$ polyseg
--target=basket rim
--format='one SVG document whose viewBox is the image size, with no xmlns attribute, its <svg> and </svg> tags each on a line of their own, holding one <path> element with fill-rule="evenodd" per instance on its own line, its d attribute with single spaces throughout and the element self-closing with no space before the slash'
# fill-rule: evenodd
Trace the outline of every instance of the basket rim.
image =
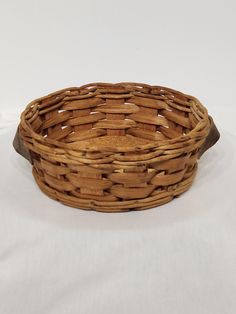
<svg viewBox="0 0 236 314">
<path fill-rule="evenodd" d="M 37 102 L 41 101 L 49 97 L 56 96 L 68 91 L 71 91 L 95 86 L 100 87 L 106 87 L 123 86 L 121 87 L 134 86 L 152 88 L 160 88 L 171 93 L 177 93 L 182 95 L 188 98 L 198 107 L 200 107 L 203 112 L 203 116 L 201 120 L 196 125 L 188 134 L 183 134 L 177 137 L 172 139 L 158 140 L 152 140 L 147 144 L 141 144 L 134 146 L 126 147 L 125 150 L 114 147 L 110 147 L 109 150 L 107 148 L 101 149 L 95 149 L 95 145 L 88 148 L 79 148 L 79 151 L 100 151 L 123 152 L 131 152 L 140 151 L 153 148 L 157 148 L 161 150 L 163 146 L 170 145 L 181 142 L 185 142 L 194 139 L 197 135 L 197 131 L 207 128 L 209 133 L 210 127 L 210 121 L 207 108 L 195 97 L 184 93 L 174 89 L 168 87 L 157 85 L 150 85 L 145 83 L 131 82 L 105 83 L 107 82 L 94 82 L 79 86 L 67 87 L 50 93 L 44 96 L 37 98 L 33 100 L 27 105 L 23 111 L 20 116 L 20 122 L 29 133 L 34 140 L 38 141 L 43 144 L 47 144 L 52 145 L 59 148 L 68 149 L 74 151 L 78 151 L 78 149 L 75 149 L 71 143 L 66 143 L 59 140 L 51 139 L 40 134 L 34 131 L 26 121 L 25 118 L 28 109 L 37 104 Z"/>
</svg>

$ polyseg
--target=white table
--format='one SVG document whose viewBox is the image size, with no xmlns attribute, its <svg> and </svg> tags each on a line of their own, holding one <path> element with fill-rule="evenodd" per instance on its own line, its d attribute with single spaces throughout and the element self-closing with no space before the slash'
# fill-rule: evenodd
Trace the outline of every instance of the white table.
<svg viewBox="0 0 236 314">
<path fill-rule="evenodd" d="M 0 223 L 0 313 L 9 314 L 41 314 L 94 313 L 98 314 L 149 313 L 234 314 L 236 307 L 236 213 L 235 172 L 236 137 L 223 130 L 220 142 L 203 156 L 199 164 L 199 172 L 191 189 L 180 197 L 169 203 L 160 207 L 138 212 L 107 214 L 70 208 L 50 199 L 39 190 L 31 174 L 31 165 L 15 152 L 11 145 L 14 132 L 13 127 L 0 134 L 1 152 L 0 209 L 1 216 Z"/>
</svg>

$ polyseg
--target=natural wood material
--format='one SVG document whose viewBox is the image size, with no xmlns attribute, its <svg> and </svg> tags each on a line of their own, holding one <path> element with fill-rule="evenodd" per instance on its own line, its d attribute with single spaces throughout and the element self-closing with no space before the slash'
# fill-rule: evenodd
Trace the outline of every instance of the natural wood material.
<svg viewBox="0 0 236 314">
<path fill-rule="evenodd" d="M 190 187 L 196 174 L 198 158 L 219 139 L 219 133 L 212 119 L 208 114 L 207 110 L 196 98 L 165 87 L 136 83 L 119 83 L 115 84 L 101 83 L 93 83 L 79 87 L 67 88 L 32 101 L 23 112 L 13 145 L 18 152 L 33 164 L 33 175 L 41 190 L 49 196 L 67 205 L 79 208 L 108 212 L 118 212 L 145 209 L 164 204 L 185 191 Z"/>
</svg>

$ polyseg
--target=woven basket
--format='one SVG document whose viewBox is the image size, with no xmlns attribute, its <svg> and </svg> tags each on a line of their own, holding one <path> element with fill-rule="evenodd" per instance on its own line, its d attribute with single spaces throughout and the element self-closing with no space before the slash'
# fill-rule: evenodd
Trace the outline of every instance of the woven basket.
<svg viewBox="0 0 236 314">
<path fill-rule="evenodd" d="M 120 83 L 116 84 L 100 83 L 95 83 L 82 86 L 64 89 L 35 100 L 30 103 L 22 113 L 20 123 L 13 144 L 16 150 L 33 164 L 33 174 L 37 183 L 42 191 L 52 198 L 72 207 L 108 212 L 114 212 L 145 209 L 164 204 L 168 202 L 188 189 L 194 179 L 197 169 L 197 161 L 200 156 L 219 139 L 219 133 L 205 107 L 195 98 L 169 88 L 136 83 Z"/>
</svg>

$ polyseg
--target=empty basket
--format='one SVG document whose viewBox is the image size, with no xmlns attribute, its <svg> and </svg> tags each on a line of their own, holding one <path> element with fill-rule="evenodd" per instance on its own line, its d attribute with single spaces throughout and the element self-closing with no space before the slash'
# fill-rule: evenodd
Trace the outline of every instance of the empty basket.
<svg viewBox="0 0 236 314">
<path fill-rule="evenodd" d="M 197 161 L 200 156 L 219 139 L 219 133 L 205 107 L 195 98 L 169 88 L 137 83 L 119 83 L 115 84 L 101 83 L 92 83 L 79 87 L 67 88 L 32 101 L 21 114 L 21 120 L 13 144 L 17 151 L 32 163 L 34 177 L 41 190 L 50 197 L 67 205 L 83 209 L 91 209 L 99 211 L 114 212 L 145 209 L 164 204 L 168 202 L 188 189 L 193 181 L 197 170 Z"/>
</svg>

